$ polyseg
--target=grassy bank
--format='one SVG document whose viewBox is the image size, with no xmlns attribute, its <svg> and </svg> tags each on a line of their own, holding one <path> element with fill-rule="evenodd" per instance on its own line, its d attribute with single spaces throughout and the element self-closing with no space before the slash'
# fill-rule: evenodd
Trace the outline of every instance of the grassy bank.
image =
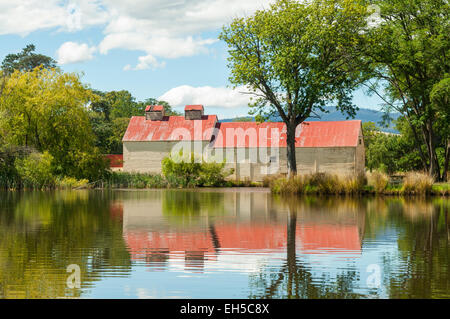
<svg viewBox="0 0 450 319">
<path fill-rule="evenodd" d="M 401 184 L 391 184 L 388 175 L 379 172 L 375 172 L 364 175 L 354 176 L 346 176 L 321 173 L 301 175 L 289 179 L 285 177 L 268 177 L 264 180 L 263 185 L 271 188 L 272 193 L 281 194 L 307 194 L 330 195 L 361 194 L 403 195 L 433 195 L 450 196 L 450 183 L 433 183 L 432 178 L 425 174 L 416 172 L 407 173 Z"/>
<path fill-rule="evenodd" d="M 252 182 L 248 180 L 227 180 L 222 176 L 216 176 L 209 179 L 199 178 L 192 178 L 188 179 L 177 176 L 171 175 L 166 176 L 159 174 L 133 173 L 121 172 L 113 172 L 104 180 L 99 181 L 93 184 L 93 187 L 100 188 L 134 188 L 138 189 L 165 188 L 184 188 L 207 187 L 260 187 L 264 185 L 262 183 Z"/>
</svg>

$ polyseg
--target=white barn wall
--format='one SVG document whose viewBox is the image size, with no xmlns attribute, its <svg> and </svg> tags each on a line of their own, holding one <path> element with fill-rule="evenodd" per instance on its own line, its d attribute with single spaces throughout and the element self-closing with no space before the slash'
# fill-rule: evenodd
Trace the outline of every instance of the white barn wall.
<svg viewBox="0 0 450 319">
<path fill-rule="evenodd" d="M 180 141 L 159 141 L 137 142 L 125 141 L 123 144 L 123 153 L 124 165 L 123 170 L 126 172 L 132 172 L 149 173 L 160 174 L 162 167 L 161 163 L 164 158 L 170 156 L 172 149 L 176 146 L 185 146 L 190 143 L 190 148 L 193 153 L 196 147 L 193 142 L 185 142 L 180 143 Z M 201 150 L 210 143 L 206 141 L 197 142 Z"/>
</svg>

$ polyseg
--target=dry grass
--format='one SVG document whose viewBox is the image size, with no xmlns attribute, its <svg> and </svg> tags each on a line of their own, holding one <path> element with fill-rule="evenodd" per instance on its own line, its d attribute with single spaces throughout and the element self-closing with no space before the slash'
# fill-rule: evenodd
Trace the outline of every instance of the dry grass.
<svg viewBox="0 0 450 319">
<path fill-rule="evenodd" d="M 372 172 L 367 174 L 368 185 L 373 187 L 376 193 L 383 193 L 388 185 L 389 181 L 389 176 L 384 173 L 377 171 Z"/>
<path fill-rule="evenodd" d="M 433 184 L 434 183 L 433 178 L 428 175 L 424 173 L 418 172 L 408 172 L 403 180 L 401 192 L 407 195 L 423 195 L 430 194 L 432 190 Z"/>
<path fill-rule="evenodd" d="M 356 194 L 362 192 L 366 183 L 365 176 L 361 175 L 357 176 L 351 176 L 347 175 L 345 176 L 332 174 L 318 173 L 312 174 L 298 175 L 289 179 L 284 177 L 273 178 L 265 180 L 265 184 L 269 186 L 274 193 L 283 194 Z"/>
</svg>

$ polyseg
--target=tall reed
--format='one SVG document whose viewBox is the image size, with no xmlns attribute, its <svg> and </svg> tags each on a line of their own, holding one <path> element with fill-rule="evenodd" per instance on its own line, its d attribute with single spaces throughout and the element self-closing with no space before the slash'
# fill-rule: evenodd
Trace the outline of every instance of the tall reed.
<svg viewBox="0 0 450 319">
<path fill-rule="evenodd" d="M 431 194 L 434 181 L 432 177 L 427 174 L 419 172 L 408 172 L 403 180 L 401 192 L 407 195 L 424 195 Z"/>
</svg>

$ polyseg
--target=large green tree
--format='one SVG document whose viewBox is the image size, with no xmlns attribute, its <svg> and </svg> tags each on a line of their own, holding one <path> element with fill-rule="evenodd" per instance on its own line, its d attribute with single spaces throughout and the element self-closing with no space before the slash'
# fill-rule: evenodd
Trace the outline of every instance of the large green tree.
<svg viewBox="0 0 450 319">
<path fill-rule="evenodd" d="M 55 68 L 57 67 L 57 62 L 52 58 L 42 54 L 34 53 L 36 47 L 32 44 L 28 44 L 20 53 L 14 54 L 8 54 L 4 59 L 1 66 L 2 69 L 5 74 L 8 75 L 12 73 L 16 70 L 23 71 L 31 71 L 35 68 L 41 66 L 48 69 Z"/>
<path fill-rule="evenodd" d="M 94 99 L 90 105 L 90 119 L 93 131 L 96 136 L 96 144 L 104 154 L 122 154 L 122 139 L 128 125 L 129 121 L 132 116 L 143 116 L 147 105 L 164 105 L 166 115 L 180 115 L 173 110 L 169 103 L 152 98 L 147 99 L 143 101 L 136 101 L 136 99 L 130 92 L 125 90 L 119 91 L 101 92 L 103 91 L 92 90 L 92 93 L 96 95 L 96 99 Z"/>
<path fill-rule="evenodd" d="M 90 125 L 87 108 L 88 103 L 95 98 L 87 87 L 81 83 L 78 75 L 70 73 L 64 73 L 57 69 L 45 69 L 39 67 L 27 72 L 14 71 L 8 78 L 3 93 L 0 97 L 0 134 L 5 144 L 29 147 L 41 152 L 48 151 L 55 159 L 55 170 L 58 174 L 91 179 L 98 178 L 102 174 L 104 167 L 103 161 L 97 148 L 93 147 L 94 141 L 94 136 Z"/>
<path fill-rule="evenodd" d="M 357 43 L 359 32 L 366 24 L 367 9 L 360 1 L 334 0 L 315 0 L 304 3 L 291 0 L 279 0 L 267 10 L 257 11 L 254 15 L 244 18 L 237 18 L 230 25 L 223 28 L 220 38 L 227 43 L 229 50 L 229 66 L 231 70 L 230 82 L 235 86 L 245 85 L 252 96 L 252 113 L 262 120 L 278 114 L 287 127 L 287 149 L 288 167 L 290 175 L 296 174 L 295 141 L 295 128 L 308 117 L 315 116 L 317 111 L 327 112 L 324 107 L 330 103 L 336 104 L 337 109 L 350 116 L 354 116 L 356 108 L 352 103 L 352 91 L 359 82 L 361 73 L 357 69 L 357 61 L 351 54 L 353 46 Z"/>
<path fill-rule="evenodd" d="M 384 99 L 386 111 L 396 111 L 401 113 L 407 120 L 413 134 L 412 135 L 418 148 L 422 145 L 426 146 L 425 152 L 420 152 L 424 164 L 431 175 L 438 179 L 445 175 L 445 169 L 441 176 L 441 166 L 439 162 L 439 149 L 446 148 L 448 164 L 448 135 L 449 119 L 448 88 L 450 69 L 450 7 L 447 0 L 380 0 L 371 2 L 378 6 L 380 14 L 379 23 L 362 35 L 364 45 L 359 47 L 366 59 L 366 63 L 372 70 L 372 82 L 367 84 L 370 89 Z"/>
<path fill-rule="evenodd" d="M 363 133 L 365 138 L 366 158 L 366 167 L 370 170 L 379 170 L 384 171 L 390 174 L 397 172 L 402 172 L 423 170 L 424 166 L 421 160 L 420 152 L 425 152 L 425 146 L 421 145 L 419 149 L 417 148 L 413 138 L 413 134 L 405 118 L 401 117 L 396 121 L 396 128 L 401 134 L 396 134 L 383 132 L 372 122 L 363 123 Z"/>
</svg>

